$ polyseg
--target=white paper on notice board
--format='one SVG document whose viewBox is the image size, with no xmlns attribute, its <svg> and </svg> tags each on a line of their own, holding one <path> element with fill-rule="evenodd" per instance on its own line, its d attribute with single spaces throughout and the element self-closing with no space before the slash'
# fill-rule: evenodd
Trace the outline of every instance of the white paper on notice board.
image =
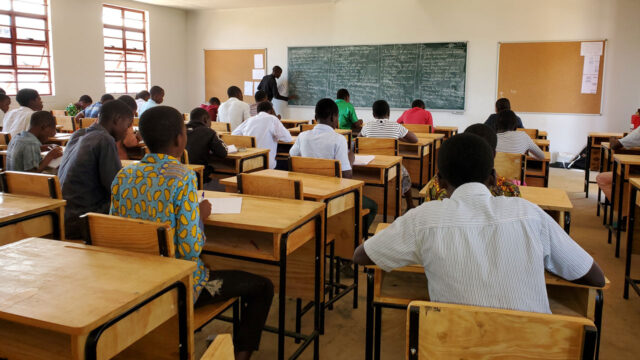
<svg viewBox="0 0 640 360">
<path fill-rule="evenodd" d="M 258 87 L 260 83 L 259 81 L 255 82 L 254 83 L 254 93 L 258 91 Z"/>
<path fill-rule="evenodd" d="M 583 77 L 582 82 L 581 93 L 584 94 L 596 94 L 597 92 L 598 80 L 598 74 L 594 75 L 584 74 Z"/>
<path fill-rule="evenodd" d="M 584 75 L 598 75 L 599 71 L 600 60 L 600 56 L 584 56 L 583 76 Z"/>
<path fill-rule="evenodd" d="M 603 52 L 603 43 L 601 42 L 582 42 L 581 45 L 581 56 L 601 56 Z"/>
<path fill-rule="evenodd" d="M 263 69 L 253 69 L 253 79 L 256 80 L 261 80 L 265 75 L 265 70 Z"/>
<path fill-rule="evenodd" d="M 264 67 L 264 65 L 263 54 L 254 54 L 254 68 L 259 69 L 265 68 Z"/>
<path fill-rule="evenodd" d="M 245 81 L 244 84 L 244 95 L 247 96 L 253 96 L 253 82 L 251 81 Z"/>
</svg>

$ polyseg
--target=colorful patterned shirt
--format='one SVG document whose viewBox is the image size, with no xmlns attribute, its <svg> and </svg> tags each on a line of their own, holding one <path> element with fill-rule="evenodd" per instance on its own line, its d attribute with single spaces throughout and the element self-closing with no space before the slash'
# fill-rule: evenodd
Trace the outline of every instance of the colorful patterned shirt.
<svg viewBox="0 0 640 360">
<path fill-rule="evenodd" d="M 76 105 L 72 103 L 68 105 L 65 110 L 66 110 L 67 116 L 70 116 L 74 117 L 81 111 L 75 106 Z"/>
<path fill-rule="evenodd" d="M 146 154 L 139 163 L 135 163 L 120 170 L 112 184 L 112 193 L 110 214 L 125 217 L 160 222 L 170 225 L 175 231 L 174 244 L 176 251 L 176 258 L 197 262 L 197 267 L 193 274 L 194 296 L 195 301 L 209 278 L 209 274 L 202 261 L 199 257 L 205 241 L 205 237 L 200 216 L 197 189 L 197 179 L 195 173 L 180 163 L 177 159 L 165 154 Z"/>
<path fill-rule="evenodd" d="M 505 178 L 501 176 L 497 176 L 496 182 L 496 186 L 490 187 L 491 194 L 494 196 L 519 197 L 521 196 L 518 186 L 509 181 Z M 449 199 L 449 195 L 446 189 L 441 189 L 437 180 L 437 177 L 433 177 L 426 186 L 427 190 L 426 201 Z"/>
</svg>

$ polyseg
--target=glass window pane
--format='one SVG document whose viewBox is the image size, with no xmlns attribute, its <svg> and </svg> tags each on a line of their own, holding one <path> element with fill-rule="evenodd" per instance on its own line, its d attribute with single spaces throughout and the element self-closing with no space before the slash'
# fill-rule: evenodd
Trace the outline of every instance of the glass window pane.
<svg viewBox="0 0 640 360">
<path fill-rule="evenodd" d="M 11 1 L 9 0 L 0 0 L 0 10 L 7 10 L 7 11 L 11 10 Z"/>
<path fill-rule="evenodd" d="M 19 70 L 18 75 L 18 82 L 43 82 L 48 81 L 48 76 L 46 73 L 29 71 L 30 70 L 23 71 Z"/>
<path fill-rule="evenodd" d="M 21 27 L 33 28 L 38 29 L 43 29 L 44 31 L 46 23 L 43 19 L 39 19 L 24 17 L 17 17 L 16 16 L 15 21 L 16 26 Z"/>
<path fill-rule="evenodd" d="M 0 43 L 0 53 L 9 54 L 13 53 L 12 52 L 12 48 L 11 44 L 7 43 Z"/>
<path fill-rule="evenodd" d="M 136 40 L 143 41 L 144 39 L 144 34 L 141 32 L 127 31 L 126 34 L 126 38 L 129 40 Z"/>
<path fill-rule="evenodd" d="M 123 53 L 105 52 L 105 60 L 124 60 L 124 55 Z"/>
<path fill-rule="evenodd" d="M 17 62 L 18 66 L 32 67 L 41 68 L 48 68 L 49 64 L 48 63 L 48 58 L 44 57 L 34 56 L 17 56 Z"/>
<path fill-rule="evenodd" d="M 11 17 L 8 15 L 0 15 L 0 25 L 11 25 Z"/>
<path fill-rule="evenodd" d="M 125 86 L 125 84 L 118 84 L 106 83 L 105 85 L 106 91 L 107 93 L 116 94 L 121 94 L 126 93 Z"/>
<path fill-rule="evenodd" d="M 103 23 L 111 25 L 122 26 L 122 11 L 120 10 L 107 7 L 103 7 Z"/>
<path fill-rule="evenodd" d="M 45 41 L 46 39 L 45 31 L 40 30 L 36 30 L 26 29 L 17 28 L 16 30 L 17 36 L 18 39 L 33 40 L 41 41 Z"/>
<path fill-rule="evenodd" d="M 0 55 L 0 65 L 3 66 L 12 66 L 13 64 L 11 55 Z"/>
<path fill-rule="evenodd" d="M 40 94 L 51 94 L 50 85 L 49 83 L 45 83 L 25 82 L 18 82 L 18 85 L 20 89 L 28 88 L 36 90 Z"/>
<path fill-rule="evenodd" d="M 134 41 L 128 40 L 126 43 L 127 49 L 144 50 L 144 42 L 138 41 Z"/>
<path fill-rule="evenodd" d="M 143 13 L 139 12 L 129 11 L 125 10 L 125 18 L 135 20 L 143 20 Z"/>
<path fill-rule="evenodd" d="M 11 38 L 11 31 L 9 27 L 4 26 L 0 26 L 0 37 L 5 38 Z"/>
<path fill-rule="evenodd" d="M 144 53 L 140 53 L 128 52 L 127 55 L 127 60 L 130 61 L 144 62 L 146 61 L 146 57 Z"/>
<path fill-rule="evenodd" d="M 129 71 L 144 72 L 146 71 L 146 63 L 131 62 L 127 62 L 127 69 L 125 70 Z"/>
<path fill-rule="evenodd" d="M 9 72 L 3 71 L 5 72 L 0 72 L 0 83 L 7 82 L 14 82 L 15 80 L 15 76 L 13 72 Z"/>
<path fill-rule="evenodd" d="M 125 19 L 124 24 L 125 28 L 126 27 L 137 29 L 143 29 L 144 27 L 144 22 L 142 21 L 137 20 Z"/>
<path fill-rule="evenodd" d="M 16 48 L 16 53 L 19 55 L 35 55 L 44 56 L 47 54 L 46 47 L 42 46 L 33 46 L 21 45 L 17 45 Z"/>
<path fill-rule="evenodd" d="M 146 83 L 137 84 L 133 84 L 129 82 L 127 85 L 128 89 L 128 92 L 132 93 L 136 93 L 147 89 L 147 87 Z"/>
<path fill-rule="evenodd" d="M 122 30 L 112 29 L 108 28 L 104 28 L 103 32 L 104 36 L 116 38 L 121 38 L 123 37 L 122 32 Z"/>
<path fill-rule="evenodd" d="M 124 61 L 105 61 L 105 70 L 108 71 L 125 71 Z"/>
<path fill-rule="evenodd" d="M 105 38 L 104 41 L 104 46 L 108 48 L 109 47 L 123 48 L 123 41 L 118 39 Z"/>
<path fill-rule="evenodd" d="M 13 11 L 20 12 L 41 15 L 46 15 L 46 9 L 44 5 L 40 2 L 40 4 L 32 2 L 27 1 L 23 1 L 13 0 Z"/>
</svg>

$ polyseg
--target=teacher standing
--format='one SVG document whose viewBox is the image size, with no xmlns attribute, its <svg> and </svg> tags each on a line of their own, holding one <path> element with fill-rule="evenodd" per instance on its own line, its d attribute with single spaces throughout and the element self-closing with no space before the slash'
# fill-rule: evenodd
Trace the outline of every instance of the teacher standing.
<svg viewBox="0 0 640 360">
<path fill-rule="evenodd" d="M 276 79 L 280 78 L 282 71 L 281 67 L 275 65 L 272 70 L 272 74 L 264 76 L 259 84 L 258 89 L 266 92 L 268 100 L 271 102 L 274 98 L 279 99 L 277 100 L 287 101 L 291 99 L 295 99 L 295 95 L 284 96 L 279 93 Z"/>
</svg>

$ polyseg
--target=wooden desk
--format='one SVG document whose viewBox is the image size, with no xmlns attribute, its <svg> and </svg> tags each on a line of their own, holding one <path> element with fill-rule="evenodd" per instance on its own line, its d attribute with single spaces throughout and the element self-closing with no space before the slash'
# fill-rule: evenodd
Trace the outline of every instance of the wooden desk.
<svg viewBox="0 0 640 360">
<path fill-rule="evenodd" d="M 545 139 L 533 139 L 533 141 L 542 151 L 547 152 L 549 151 L 550 141 Z"/>
<path fill-rule="evenodd" d="M 227 177 L 230 175 L 236 175 L 240 173 L 254 171 L 269 168 L 269 149 L 252 148 L 248 148 L 245 150 L 230 154 L 229 153 L 225 159 L 219 159 L 211 158 L 209 162 L 214 169 L 214 173 L 212 176 L 219 178 Z"/>
<path fill-rule="evenodd" d="M 51 240 L 31 238 L 0 247 L 0 281 L 3 285 L 0 295 L 0 358 L 19 359 L 109 359 L 125 349 L 120 358 L 136 359 L 142 353 L 148 358 L 167 359 L 172 358 L 193 359 L 193 334 L 192 273 L 195 269 L 195 263 L 187 261 Z"/>
<path fill-rule="evenodd" d="M 383 307 L 401 309 L 405 310 L 410 302 L 414 300 L 429 300 L 427 281 L 423 267 L 419 265 L 409 265 L 386 273 L 376 266 L 367 266 L 366 346 L 365 359 L 379 359 L 381 338 L 381 320 Z M 545 278 L 551 311 L 555 314 L 586 317 L 593 320 L 598 330 L 597 353 L 599 349 L 599 343 L 602 321 L 603 297 L 603 290 L 608 288 L 610 284 L 608 278 L 604 287 L 592 287 L 573 283 L 560 278 L 546 271 Z M 379 223 L 376 233 L 380 232 L 391 224 Z"/>
<path fill-rule="evenodd" d="M 60 145 L 60 146 L 64 146 L 70 139 L 72 135 L 72 133 L 56 133 L 55 137 L 50 137 L 47 142 L 47 143 Z"/>
<path fill-rule="evenodd" d="M 537 205 L 541 208 L 557 221 L 560 226 L 563 227 L 568 234 L 570 233 L 570 229 L 571 217 L 570 212 L 574 208 L 565 190 L 553 188 L 546 188 L 526 186 L 519 187 L 521 193 L 521 197 Z"/>
<path fill-rule="evenodd" d="M 640 155 L 640 147 L 630 148 L 624 148 L 616 150 L 612 150 L 609 142 L 602 142 L 600 145 L 600 165 L 599 173 L 612 171 L 613 165 L 613 156 L 616 154 Z M 598 186 L 596 215 L 600 217 L 600 212 L 601 206 L 604 210 L 603 225 L 607 225 L 607 212 L 610 206 L 609 201 L 605 196 L 604 202 L 601 201 L 602 191 Z"/>
<path fill-rule="evenodd" d="M 203 189 L 204 180 L 203 179 L 204 165 L 194 164 L 183 164 L 187 167 L 195 172 L 198 179 L 198 188 L 196 189 L 200 190 Z M 139 163 L 139 161 L 137 160 L 121 160 L 122 166 L 125 167 L 132 164 Z"/>
<path fill-rule="evenodd" d="M 550 152 L 544 152 L 544 160 L 539 160 L 531 156 L 527 156 L 527 162 L 525 172 L 525 181 L 528 186 L 548 187 L 549 176 Z"/>
<path fill-rule="evenodd" d="M 399 154 L 403 159 L 403 164 L 409 173 L 413 184 L 418 186 L 420 190 L 430 179 L 432 175 L 431 170 L 431 157 L 434 141 L 435 140 L 423 137 L 418 139 L 418 143 L 410 143 L 399 141 Z"/>
<path fill-rule="evenodd" d="M 631 286 L 636 293 L 640 296 L 640 287 L 637 285 L 640 284 L 640 279 L 633 279 L 630 274 L 632 254 L 640 254 L 640 242 L 638 234 L 640 234 L 640 230 L 638 228 L 640 225 L 640 220 L 637 224 L 636 222 L 635 216 L 640 213 L 637 207 L 640 206 L 640 200 L 638 197 L 638 191 L 640 188 L 640 178 L 631 178 L 630 183 L 631 187 L 630 202 L 632 205 L 629 210 L 627 230 L 627 240 L 625 264 L 625 277 L 623 297 L 628 300 L 629 294 L 629 286 Z"/>
<path fill-rule="evenodd" d="M 286 119 L 282 119 L 281 122 L 285 128 L 289 129 L 299 127 L 299 125 L 304 124 L 309 124 L 310 122 L 310 120 L 298 120 Z"/>
<path fill-rule="evenodd" d="M 207 239 L 201 257 L 207 266 L 213 269 L 243 270 L 269 278 L 278 292 L 278 328 L 265 327 L 266 330 L 278 333 L 278 359 L 284 359 L 284 336 L 292 336 L 290 331 L 285 333 L 285 312 L 287 297 L 299 298 L 312 301 L 321 306 L 314 306 L 314 330 L 310 335 L 296 334 L 303 342 L 298 350 L 302 351 L 309 343 L 314 342 L 314 355 L 319 352 L 320 311 L 324 306 L 324 219 L 323 214 L 325 207 L 324 203 L 205 191 L 205 198 L 243 197 L 241 214 L 213 214 L 204 220 Z"/>
<path fill-rule="evenodd" d="M 401 196 L 401 167 L 402 157 L 396 156 L 375 155 L 375 158 L 368 165 L 352 165 L 353 179 L 361 180 L 365 182 L 364 194 L 374 200 L 382 210 L 383 222 L 386 222 L 388 215 L 394 216 L 394 219 L 400 216 L 401 204 L 400 200 Z"/>
<path fill-rule="evenodd" d="M 457 134 L 458 132 L 458 127 L 454 126 L 435 126 L 434 128 L 434 132 L 437 133 L 445 134 L 445 139 L 447 139 Z"/>
<path fill-rule="evenodd" d="M 608 243 L 611 243 L 612 234 L 614 230 L 613 224 L 614 210 L 617 214 L 617 226 L 615 226 L 616 240 L 615 256 L 619 258 L 620 246 L 620 236 L 621 228 L 626 222 L 626 218 L 629 208 L 630 189 L 629 178 L 640 176 L 640 155 L 617 154 L 613 156 L 613 170 L 612 193 L 610 201 L 612 211 L 609 212 L 608 235 Z"/>
<path fill-rule="evenodd" d="M 546 139 L 548 138 L 548 134 L 547 131 L 539 131 L 538 133 L 538 137 L 536 138 L 541 139 Z"/>
<path fill-rule="evenodd" d="M 29 237 L 42 237 L 50 235 L 55 239 L 65 240 L 64 214 L 65 200 L 9 194 L 0 192 L 0 245 L 11 243 Z"/>
<path fill-rule="evenodd" d="M 588 198 L 589 184 L 595 182 L 590 181 L 590 171 L 594 171 L 598 170 L 600 162 L 600 147 L 602 142 L 608 142 L 611 137 L 622 138 L 624 133 L 610 133 L 592 132 L 588 134 L 587 143 L 587 153 L 585 171 L 585 178 L 584 187 L 585 197 Z"/>
<path fill-rule="evenodd" d="M 419 139 L 424 138 L 431 139 L 435 140 L 432 147 L 431 170 L 432 178 L 438 172 L 437 166 L 437 157 L 440 147 L 442 143 L 445 139 L 445 134 L 429 133 L 415 133 Z"/>
</svg>

